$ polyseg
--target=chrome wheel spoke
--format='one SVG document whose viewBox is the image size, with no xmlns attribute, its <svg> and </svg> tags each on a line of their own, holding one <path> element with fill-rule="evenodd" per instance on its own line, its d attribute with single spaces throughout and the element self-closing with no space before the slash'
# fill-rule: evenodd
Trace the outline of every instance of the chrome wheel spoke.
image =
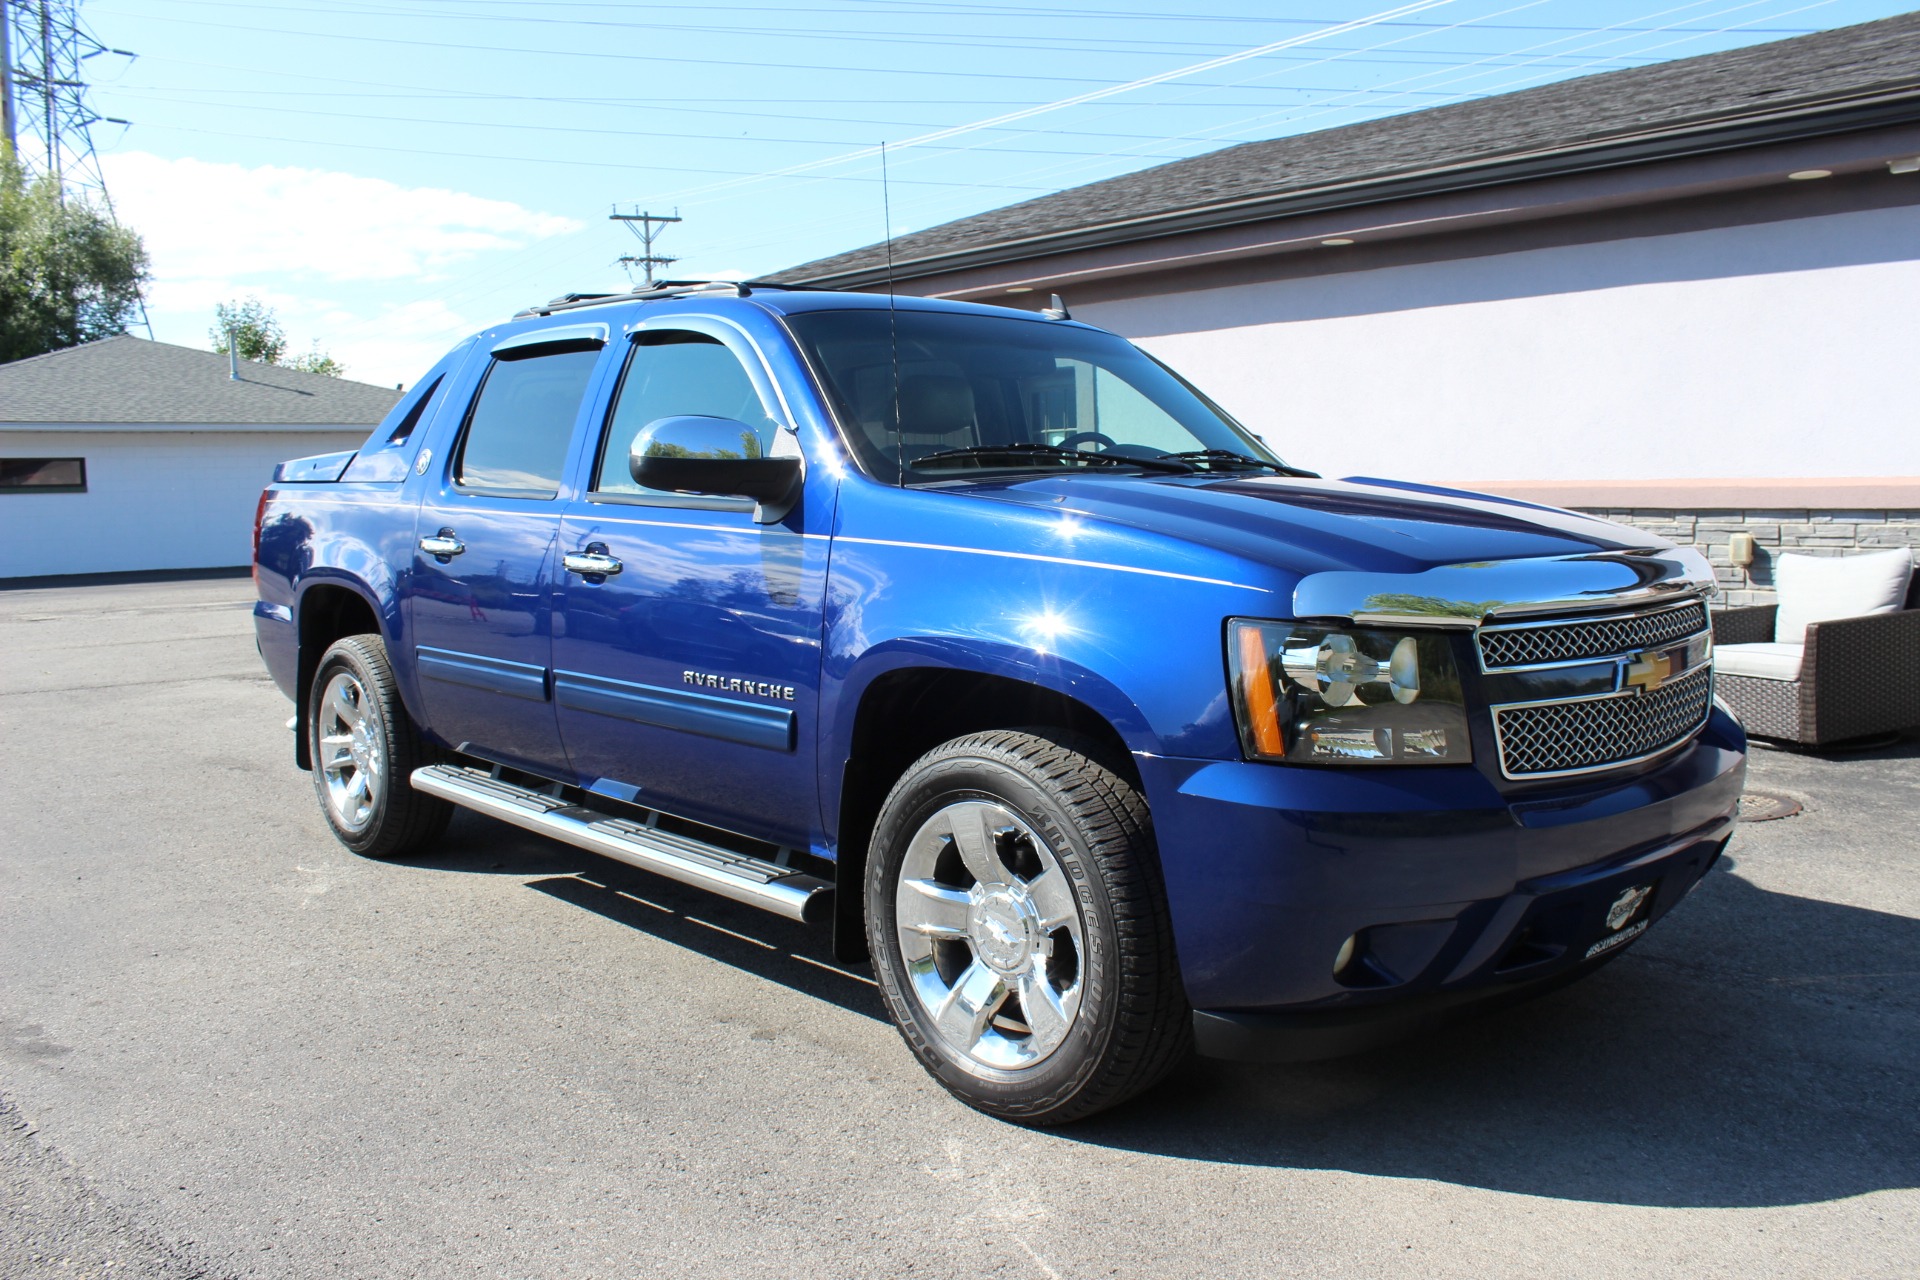
<svg viewBox="0 0 1920 1280">
<path fill-rule="evenodd" d="M 1038 876 L 1026 883 L 1026 890 L 1040 916 L 1043 929 L 1049 933 L 1078 921 L 1078 908 L 1071 885 L 1064 871 L 1057 866 L 1049 866 Z"/>
<path fill-rule="evenodd" d="M 934 880 L 921 879 L 900 881 L 896 910 L 900 927 L 936 940 L 958 940 L 967 937 L 970 898 L 966 891 L 943 885 Z"/>
<path fill-rule="evenodd" d="M 348 671 L 334 673 L 319 701 L 313 751 L 327 805 L 337 822 L 356 831 L 370 822 L 382 796 L 383 760 L 380 721 L 361 682 Z"/>
<path fill-rule="evenodd" d="M 979 1042 L 991 1018 L 1005 999 L 1008 989 L 1001 977 L 990 969 L 976 961 L 961 976 L 947 994 L 939 1009 L 935 1011 L 935 1022 L 944 1037 L 955 1047 L 970 1050 Z"/>
<path fill-rule="evenodd" d="M 1008 873 L 997 852 L 994 829 L 989 823 L 989 814 L 999 818 L 1002 812 L 989 805 L 976 802 L 957 805 L 946 811 L 952 835 L 968 871 L 983 885 L 991 886 L 1007 882 Z"/>
<path fill-rule="evenodd" d="M 362 719 L 362 710 L 352 701 L 352 687 L 346 680 L 336 680 L 330 691 L 328 707 L 338 722 L 350 728 L 358 727 Z"/>
<path fill-rule="evenodd" d="M 1049 1053 L 1063 1041 L 1071 1024 L 1072 1011 L 1065 1007 L 1059 995 L 1053 989 L 1044 972 L 1036 966 L 1019 977 L 1016 989 L 1031 1035 L 1031 1048 L 1037 1054 Z"/>
</svg>

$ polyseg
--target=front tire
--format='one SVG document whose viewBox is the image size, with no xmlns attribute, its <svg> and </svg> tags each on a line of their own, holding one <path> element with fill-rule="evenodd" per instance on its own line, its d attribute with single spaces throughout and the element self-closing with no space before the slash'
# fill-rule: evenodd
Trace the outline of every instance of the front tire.
<svg viewBox="0 0 1920 1280">
<path fill-rule="evenodd" d="M 411 853 L 439 838 L 454 811 L 450 803 L 414 790 L 409 781 L 414 768 L 434 762 L 434 751 L 421 738 L 400 697 L 382 639 L 377 633 L 346 637 L 333 644 L 322 657 L 309 692 L 308 739 L 313 780 L 324 816 L 337 839 L 356 854 L 385 859 Z"/>
<path fill-rule="evenodd" d="M 1145 801 L 1129 783 L 1072 744 L 1033 732 L 993 731 L 952 740 L 918 760 L 891 790 L 876 823 L 866 883 L 868 939 L 877 977 L 895 1024 L 928 1071 L 957 1098 L 989 1114 L 1030 1126 L 1066 1123 L 1120 1103 L 1158 1082 L 1187 1053 L 1191 1032 Z"/>
</svg>

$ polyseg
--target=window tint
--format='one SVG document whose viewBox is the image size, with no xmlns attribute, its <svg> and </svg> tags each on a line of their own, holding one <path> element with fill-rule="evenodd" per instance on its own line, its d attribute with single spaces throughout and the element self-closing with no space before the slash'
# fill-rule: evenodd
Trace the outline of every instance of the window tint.
<svg viewBox="0 0 1920 1280">
<path fill-rule="evenodd" d="M 86 492 L 85 460 L 81 458 L 0 458 L 0 492 L 14 491 L 35 492 Z"/>
<path fill-rule="evenodd" d="M 407 409 L 399 423 L 389 435 L 387 443 L 391 445 L 401 444 L 408 440 L 418 424 L 426 406 L 433 397 L 445 375 L 441 375 L 432 379 L 423 389 L 418 391 L 412 403 Z"/>
<path fill-rule="evenodd" d="M 686 331 L 671 331 L 644 335 L 634 344 L 602 445 L 595 488 L 604 492 L 640 492 L 629 471 L 629 453 L 634 437 L 649 423 L 665 416 L 697 415 L 736 419 L 755 429 L 764 455 L 771 452 L 777 424 L 767 413 L 740 359 L 720 341 L 707 335 Z"/>
<path fill-rule="evenodd" d="M 576 351 L 496 361 L 487 373 L 472 408 L 454 475 L 461 487 L 527 491 L 549 497 L 557 493 L 574 422 L 599 352 Z"/>
<path fill-rule="evenodd" d="M 935 466 L 916 477 L 920 460 L 948 451 L 1008 445 L 1036 445 L 1147 458 L 1200 449 L 1220 449 L 1271 459 L 1271 452 L 1164 367 L 1116 336 L 1048 321 L 910 310 L 864 310 L 797 313 L 787 319 L 833 399 L 845 435 L 872 475 L 897 477 L 904 461 L 907 479 L 945 480 L 955 475 L 951 465 Z M 980 459 L 981 468 L 1043 465 L 1015 457 Z"/>
</svg>

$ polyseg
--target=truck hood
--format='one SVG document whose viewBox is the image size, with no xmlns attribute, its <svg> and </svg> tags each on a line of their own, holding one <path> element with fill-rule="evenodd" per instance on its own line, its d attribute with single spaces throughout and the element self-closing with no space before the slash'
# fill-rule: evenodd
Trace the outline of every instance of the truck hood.
<svg viewBox="0 0 1920 1280">
<path fill-rule="evenodd" d="M 1640 531 L 1589 516 L 1488 495 L 1367 478 L 1326 480 L 1252 474 L 1154 477 L 1077 474 L 969 487 L 979 496 L 1110 523 L 1206 546 L 1299 575 L 1347 571 L 1404 576 L 1447 565 L 1611 553 L 1642 554 L 1672 545 Z"/>
</svg>

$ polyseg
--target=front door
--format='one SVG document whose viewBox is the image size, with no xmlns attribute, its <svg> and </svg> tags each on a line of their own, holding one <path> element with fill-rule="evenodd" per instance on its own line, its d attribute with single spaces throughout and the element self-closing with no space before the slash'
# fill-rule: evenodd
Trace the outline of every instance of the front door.
<svg viewBox="0 0 1920 1280">
<path fill-rule="evenodd" d="M 455 446 L 419 512 L 408 597 L 415 662 L 428 725 L 446 744 L 488 759 L 549 775 L 565 772 L 565 757 L 551 699 L 551 578 L 561 513 L 560 482 L 579 411 L 600 353 L 598 346 L 555 349 L 526 344 L 496 351 L 468 408 Z"/>
<path fill-rule="evenodd" d="M 590 568 L 617 561 L 616 573 L 560 572 L 553 663 L 558 716 L 565 745 L 581 783 L 599 792 L 789 847 L 806 848 L 818 818 L 814 742 L 820 660 L 821 613 L 833 489 L 825 477 L 810 478 L 803 501 L 778 524 L 757 524 L 752 502 L 642 491 L 628 471 L 628 448 L 641 427 L 661 417 L 691 414 L 737 419 L 753 428 L 768 456 L 798 450 L 762 362 L 746 341 L 719 323 L 680 318 L 667 327 L 647 326 L 634 335 L 587 487 L 564 513 L 557 554 L 605 558 L 575 562 Z"/>
</svg>

